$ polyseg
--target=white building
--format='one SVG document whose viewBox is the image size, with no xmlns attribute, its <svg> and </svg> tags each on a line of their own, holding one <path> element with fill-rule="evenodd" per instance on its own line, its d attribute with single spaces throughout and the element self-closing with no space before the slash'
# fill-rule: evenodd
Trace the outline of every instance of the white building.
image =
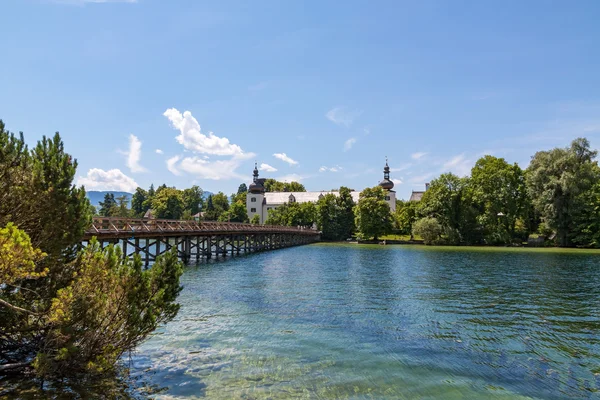
<svg viewBox="0 0 600 400">
<path fill-rule="evenodd" d="M 298 203 L 311 202 L 316 203 L 319 199 L 327 194 L 331 193 L 338 196 L 340 192 L 332 191 L 304 192 L 266 192 L 263 185 L 264 179 L 258 179 L 259 173 L 256 164 L 253 173 L 253 181 L 248 188 L 247 201 L 247 213 L 250 220 L 256 215 L 259 215 L 261 225 L 268 219 L 268 211 L 276 208 L 285 203 L 298 202 Z M 384 178 L 379 184 L 386 192 L 386 199 L 393 213 L 396 208 L 396 194 L 393 190 L 394 184 L 390 179 L 390 169 L 387 162 L 384 168 Z M 352 191 L 351 196 L 356 204 L 359 199 L 360 191 Z"/>
</svg>

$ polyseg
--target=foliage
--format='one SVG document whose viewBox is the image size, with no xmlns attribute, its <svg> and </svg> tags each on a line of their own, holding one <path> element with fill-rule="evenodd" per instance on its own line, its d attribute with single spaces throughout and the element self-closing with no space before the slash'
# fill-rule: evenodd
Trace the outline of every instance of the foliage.
<svg viewBox="0 0 600 400">
<path fill-rule="evenodd" d="M 157 191 L 152 202 L 152 209 L 155 217 L 161 219 L 181 219 L 184 209 L 184 204 L 182 192 L 174 188 L 169 188 L 167 187 Z"/>
<path fill-rule="evenodd" d="M 374 238 L 376 240 L 381 236 L 390 232 L 392 228 L 391 215 L 390 209 L 388 204 L 385 200 L 385 192 L 381 187 L 377 186 L 376 187 L 364 189 L 360 194 L 359 200 L 354 210 L 357 231 L 360 237 L 364 239 Z"/>
<path fill-rule="evenodd" d="M 237 195 L 243 194 L 248 192 L 247 184 L 243 183 L 241 184 L 240 184 L 238 188 Z"/>
<path fill-rule="evenodd" d="M 250 223 L 255 224 L 255 225 L 260 224 L 260 217 L 257 213 L 256 215 L 254 215 L 250 221 Z"/>
<path fill-rule="evenodd" d="M 190 188 L 184 189 L 182 196 L 183 196 L 184 208 L 185 210 L 189 210 L 192 215 L 194 215 L 198 213 L 202 207 L 203 199 L 203 190 L 199 186 L 195 185 Z"/>
<path fill-rule="evenodd" d="M 341 239 L 346 239 L 352 237 L 356 229 L 354 211 L 355 203 L 351 195 L 351 191 L 349 188 L 341 186 L 339 190 L 339 196 L 337 199 L 337 206 L 339 211 L 338 215 L 340 235 Z"/>
<path fill-rule="evenodd" d="M 414 201 L 409 201 L 405 202 L 397 199 L 396 204 L 396 210 L 394 214 L 394 224 L 399 233 L 406 235 L 410 235 L 411 241 L 413 237 L 413 224 L 418 220 L 419 203 Z"/>
<path fill-rule="evenodd" d="M 574 214 L 573 219 L 573 223 L 574 227 L 572 235 L 572 239 L 573 243 L 579 246 L 600 248 L 600 179 L 591 187 L 591 189 L 581 194 L 578 198 L 579 208 Z M 600 171 L 595 172 L 600 176 Z"/>
<path fill-rule="evenodd" d="M 436 218 L 430 217 L 424 217 L 424 218 L 417 220 L 413 225 L 411 236 L 419 236 L 423 239 L 424 243 L 428 245 L 437 243 L 443 231 L 442 225 L 438 222 Z"/>
<path fill-rule="evenodd" d="M 266 219 L 265 224 L 274 225 L 311 227 L 316 222 L 316 208 L 315 204 L 310 202 L 302 203 L 293 202 L 291 203 L 285 203 L 274 209 L 269 211 L 267 221 Z"/>
<path fill-rule="evenodd" d="M 316 208 L 316 221 L 318 228 L 322 231 L 321 238 L 324 240 L 344 240 L 352 236 L 354 229 L 354 215 L 353 210 L 354 206 L 354 202 L 350 194 L 350 189 L 342 186 L 339 191 L 339 196 L 330 193 L 323 196 L 317 201 Z"/>
<path fill-rule="evenodd" d="M 119 197 L 117 197 L 116 200 L 117 203 L 114 215 L 115 216 L 121 217 L 124 218 L 132 216 L 128 207 L 128 202 L 129 204 L 128 197 L 125 195 Z"/>
<path fill-rule="evenodd" d="M 178 282 L 183 269 L 174 250 L 161 257 L 150 269 L 143 269 L 141 259 L 137 256 L 132 260 L 123 260 L 120 249 L 110 246 L 101 252 L 98 243 L 94 241 L 76 258 L 72 284 L 59 290 L 44 318 L 50 329 L 33 363 L 39 374 L 70 374 L 82 371 L 100 373 L 111 369 L 124 353 L 132 350 L 159 325 L 172 319 L 177 313 L 179 306 L 175 301 L 181 289 Z"/>
<path fill-rule="evenodd" d="M 486 155 L 478 160 L 472 170 L 470 184 L 473 190 L 473 200 L 479 210 L 477 219 L 479 224 L 483 227 L 486 242 L 492 244 L 507 244 L 512 242 L 515 237 L 516 222 L 520 219 L 526 219 L 529 202 L 526 190 L 524 173 L 517 164 L 510 165 L 504 159 Z"/>
<path fill-rule="evenodd" d="M 22 135 L 18 137 L 4 130 L 4 124 L 0 123 L 0 226 L 0 261 L 0 366 L 17 370 L 34 368 L 39 377 L 47 377 L 89 371 L 101 372 L 111 368 L 121 354 L 132 349 L 157 326 L 173 317 L 178 307 L 174 302 L 179 290 L 179 277 L 182 267 L 173 253 L 158 260 L 152 268 L 142 271 L 140 260 L 122 262 L 120 251 L 112 248 L 102 251 L 94 241 L 78 255 L 75 250 L 91 220 L 90 206 L 83 189 L 72 186 L 77 163 L 65 152 L 58 133 L 50 140 L 43 138 L 32 151 L 27 150 Z"/>
<path fill-rule="evenodd" d="M 149 192 L 139 187 L 138 187 L 132 197 L 131 202 L 131 212 L 132 216 L 140 218 L 143 217 L 148 210 L 151 206 L 151 201 L 148 201 L 150 198 Z M 153 192 L 153 188 L 151 186 L 152 190 Z"/>
<path fill-rule="evenodd" d="M 245 201 L 239 200 L 233 202 L 230 207 L 228 211 L 224 212 L 219 218 L 220 221 L 241 222 L 248 222 L 247 210 Z"/>
<path fill-rule="evenodd" d="M 35 279 L 46 275 L 48 270 L 38 270 L 38 264 L 45 255 L 41 250 L 33 248 L 29 235 L 23 231 L 18 229 L 13 223 L 8 223 L 6 227 L 0 229 L 0 282 L 8 285 L 12 285 L 19 280 L 28 279 Z"/>
<path fill-rule="evenodd" d="M 104 201 L 99 203 L 100 206 L 99 215 L 107 217 L 114 216 L 116 213 L 118 208 L 116 200 L 113 193 L 106 193 L 104 197 Z"/>
<path fill-rule="evenodd" d="M 584 205 L 585 200 L 581 196 L 593 186 L 598 181 L 596 156 L 598 152 L 590 150 L 588 139 L 578 138 L 572 142 L 570 148 L 557 148 L 547 151 L 540 151 L 533 156 L 526 175 L 527 189 L 535 208 L 546 225 L 557 232 L 557 238 L 560 246 L 568 246 L 572 243 L 576 225 L 574 220 L 576 215 Z"/>
<path fill-rule="evenodd" d="M 477 215 L 477 211 L 474 204 L 471 188 L 469 185 L 469 178 L 460 178 L 453 174 L 447 172 L 431 182 L 429 188 L 425 193 L 420 203 L 420 215 L 436 218 L 443 228 L 445 241 L 450 244 L 474 244 L 479 243 L 482 239 L 480 230 L 476 219 Z"/>
<path fill-rule="evenodd" d="M 204 218 L 209 221 L 222 221 L 225 215 L 229 209 L 229 202 L 227 197 L 223 192 L 218 192 L 218 193 L 210 195 L 207 201 L 207 205 L 205 213 Z"/>
<path fill-rule="evenodd" d="M 341 240 L 345 239 L 341 230 L 339 216 L 340 211 L 337 204 L 337 197 L 333 194 L 326 194 L 317 201 L 316 208 L 316 220 L 318 229 L 321 231 L 321 240 Z"/>
<path fill-rule="evenodd" d="M 295 181 L 289 182 L 281 182 L 274 179 L 268 178 L 270 179 L 266 179 L 263 186 L 264 186 L 266 192 L 306 192 L 305 186 Z"/>
</svg>

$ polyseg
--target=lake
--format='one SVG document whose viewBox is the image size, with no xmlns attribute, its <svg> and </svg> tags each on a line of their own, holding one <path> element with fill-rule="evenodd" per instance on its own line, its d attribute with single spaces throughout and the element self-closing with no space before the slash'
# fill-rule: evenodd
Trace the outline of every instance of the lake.
<svg viewBox="0 0 600 400">
<path fill-rule="evenodd" d="M 338 398 L 461 399 L 524 399 L 600 398 L 600 252 L 570 250 L 471 248 L 429 248 L 421 246 L 386 246 L 315 244 L 188 267 L 182 278 L 181 309 L 177 318 L 144 343 L 130 361 L 133 378 L 140 385 L 147 384 L 165 388 L 155 397 L 169 399 L 201 397 L 220 399 Z"/>
</svg>

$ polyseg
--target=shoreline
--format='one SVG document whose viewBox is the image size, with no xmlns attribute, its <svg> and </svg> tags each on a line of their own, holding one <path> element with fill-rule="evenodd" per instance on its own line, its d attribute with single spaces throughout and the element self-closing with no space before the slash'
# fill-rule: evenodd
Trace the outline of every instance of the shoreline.
<svg viewBox="0 0 600 400">
<path fill-rule="evenodd" d="M 350 245 L 379 246 L 386 246 L 391 245 L 395 246 L 418 247 L 426 249 L 434 249 L 439 250 L 443 249 L 460 250 L 488 250 L 519 251 L 536 251 L 567 252 L 580 253 L 596 253 L 600 256 L 600 248 L 563 247 L 553 246 L 537 246 L 517 245 L 509 246 L 479 245 L 426 245 L 421 241 L 386 240 L 385 244 L 380 241 L 368 240 L 370 241 L 359 241 L 354 240 L 350 241 L 319 241 L 314 244 Z"/>
</svg>

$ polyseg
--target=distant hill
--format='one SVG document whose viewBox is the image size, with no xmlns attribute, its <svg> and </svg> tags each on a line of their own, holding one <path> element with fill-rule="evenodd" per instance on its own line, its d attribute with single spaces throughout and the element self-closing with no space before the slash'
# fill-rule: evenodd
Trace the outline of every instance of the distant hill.
<svg viewBox="0 0 600 400">
<path fill-rule="evenodd" d="M 123 195 L 127 196 L 128 202 L 131 202 L 132 194 L 127 192 L 113 191 L 89 191 L 85 193 L 93 206 L 99 209 L 99 203 L 104 200 L 105 195 L 108 193 L 114 194 L 115 199 Z"/>
</svg>

